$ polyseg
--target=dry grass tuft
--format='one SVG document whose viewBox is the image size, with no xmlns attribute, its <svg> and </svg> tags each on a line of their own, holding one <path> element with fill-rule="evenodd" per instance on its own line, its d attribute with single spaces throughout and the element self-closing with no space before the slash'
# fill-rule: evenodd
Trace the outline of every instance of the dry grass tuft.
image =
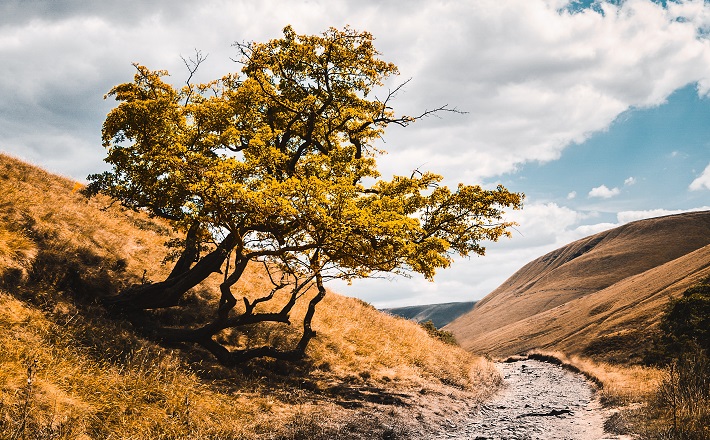
<svg viewBox="0 0 710 440">
<path fill-rule="evenodd" d="M 691 354 L 686 354 L 675 360 L 666 371 L 660 386 L 645 413 L 650 423 L 646 423 L 646 428 L 643 432 L 650 438 L 673 438 L 693 440 L 702 440 L 710 438 L 710 360 L 707 355 L 699 351 Z"/>
</svg>

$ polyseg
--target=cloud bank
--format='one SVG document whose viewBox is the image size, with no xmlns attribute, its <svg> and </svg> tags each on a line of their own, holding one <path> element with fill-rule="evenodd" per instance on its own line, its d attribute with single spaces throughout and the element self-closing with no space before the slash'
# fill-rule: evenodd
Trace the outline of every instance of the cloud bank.
<svg viewBox="0 0 710 440">
<path fill-rule="evenodd" d="M 390 89 L 412 78 L 393 105 L 400 114 L 420 114 L 423 110 L 448 104 L 468 113 L 427 118 L 404 130 L 394 127 L 385 134 L 383 148 L 389 152 L 381 160 L 382 175 L 408 174 L 415 168 L 444 174 L 447 183 L 499 181 L 527 164 L 557 160 L 567 148 L 607 129 L 625 112 L 662 105 L 675 90 L 692 84 L 703 97 L 710 91 L 710 6 L 701 0 L 667 2 L 666 8 L 650 0 L 598 1 L 592 9 L 574 10 L 574 2 L 562 0 L 478 0 L 474 2 L 413 0 L 406 3 L 369 0 L 255 1 L 206 0 L 198 3 L 183 1 L 37 1 L 7 0 L 0 2 L 0 59 L 4 60 L 0 94 L 0 149 L 79 180 L 103 169 L 100 137 L 101 123 L 113 104 L 102 97 L 113 85 L 132 80 L 131 62 L 139 62 L 153 69 L 168 69 L 176 86 L 187 78 L 180 56 L 189 56 L 196 48 L 210 55 L 195 80 L 208 81 L 240 68 L 229 59 L 236 55 L 232 42 L 277 38 L 288 23 L 299 33 L 318 33 L 331 26 L 372 31 L 384 59 L 399 65 L 401 76 L 384 85 Z M 575 209 L 545 200 L 529 200 L 524 210 L 510 216 L 520 224 L 511 240 L 490 245 L 487 257 L 456 262 L 452 270 L 441 272 L 435 285 L 415 279 L 386 283 L 375 280 L 358 294 L 379 305 L 434 302 L 482 297 L 528 261 L 570 241 L 646 215 L 662 215 L 675 210 L 632 210 L 621 206 L 621 189 L 601 185 L 587 194 L 594 199 L 594 206 Z M 692 191 L 710 190 L 710 165 L 688 185 Z M 565 204 L 581 203 L 585 188 L 567 188 Z M 643 180 L 626 179 L 623 193 L 639 190 Z M 614 210 L 604 205 L 619 202 Z"/>
<path fill-rule="evenodd" d="M 677 88 L 697 82 L 699 94 L 707 93 L 710 82 L 710 45 L 702 32 L 708 29 L 708 7 L 701 1 L 670 2 L 666 8 L 647 0 L 628 0 L 618 5 L 601 3 L 597 10 L 567 11 L 567 1 L 482 0 L 474 2 L 412 2 L 405 8 L 373 1 L 258 2 L 212 0 L 199 3 L 177 2 L 45 2 L 4 1 L 0 11 L 0 55 L 4 61 L 4 80 L 0 84 L 0 147 L 31 159 L 44 157 L 50 168 L 81 179 L 101 157 L 98 134 L 103 116 L 111 105 L 100 99 L 112 85 L 131 79 L 131 61 L 171 70 L 177 85 L 185 78 L 179 55 L 189 55 L 195 47 L 211 55 L 198 79 L 209 80 L 239 67 L 229 60 L 232 41 L 273 39 L 289 22 L 301 33 L 317 33 L 330 26 L 351 26 L 373 32 L 384 58 L 399 64 L 402 75 L 387 86 L 392 88 L 407 78 L 414 78 L 395 105 L 401 112 L 412 114 L 446 103 L 469 113 L 428 119 L 405 131 L 393 130 L 385 136 L 390 155 L 382 160 L 385 175 L 422 166 L 448 175 L 452 181 L 488 179 L 511 171 L 528 162 L 556 160 L 566 146 L 584 141 L 593 133 L 604 129 L 627 109 L 660 105 Z M 37 120 L 33 126 L 25 122 L 29 114 Z M 67 156 L 85 158 L 77 163 Z"/>
</svg>

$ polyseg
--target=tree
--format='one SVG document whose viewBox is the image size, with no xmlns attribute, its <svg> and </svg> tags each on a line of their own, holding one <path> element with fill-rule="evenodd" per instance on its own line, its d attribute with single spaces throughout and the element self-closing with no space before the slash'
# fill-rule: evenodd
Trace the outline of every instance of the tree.
<svg viewBox="0 0 710 440">
<path fill-rule="evenodd" d="M 106 194 L 127 207 L 170 221 L 185 238 L 171 244 L 177 252 L 175 265 L 167 279 L 155 283 L 131 286 L 106 302 L 112 306 L 130 310 L 175 308 L 190 290 L 215 272 L 222 272 L 221 297 L 212 320 L 186 328 L 159 328 L 157 333 L 164 341 L 196 343 L 210 351 L 223 363 L 229 365 L 264 356 L 289 360 L 301 358 L 315 331 L 310 327 L 316 307 L 325 295 L 324 281 L 336 278 L 350 280 L 380 273 L 420 273 L 431 280 L 438 268 L 448 267 L 454 255 L 485 254 L 481 240 L 495 240 L 508 233 L 510 223 L 502 221 L 504 207 L 521 208 L 522 196 L 499 186 L 494 190 L 460 184 L 454 191 L 440 184 L 441 176 L 417 171 L 388 180 L 381 179 L 376 166 L 377 149 L 373 144 L 390 124 L 405 126 L 434 112 L 451 111 L 445 106 L 414 116 L 397 116 L 389 104 L 399 88 L 389 93 L 383 101 L 371 96 L 372 90 L 398 71 L 393 64 L 380 60 L 370 33 L 331 29 L 318 36 L 297 35 L 291 27 L 285 27 L 282 38 L 263 43 L 235 44 L 241 55 L 242 71 L 205 84 L 188 83 L 179 90 L 162 80 L 167 71 L 153 71 L 136 64 L 134 82 L 117 85 L 108 94 L 120 103 L 107 116 L 101 133 L 111 170 L 88 177 L 87 195 Z M 261 322 L 290 323 L 290 314 L 296 302 L 309 300 L 299 342 L 293 347 L 268 346 L 230 351 L 216 340 L 221 331 Z M 236 313 L 237 300 L 231 289 L 251 262 L 262 263 L 275 287 L 253 301 L 243 297 L 244 312 Z M 266 313 L 258 305 L 272 301 L 277 293 L 289 297 L 280 311 Z M 187 63 L 192 75 L 203 58 Z M 316 295 L 303 295 L 315 285 Z"/>
</svg>

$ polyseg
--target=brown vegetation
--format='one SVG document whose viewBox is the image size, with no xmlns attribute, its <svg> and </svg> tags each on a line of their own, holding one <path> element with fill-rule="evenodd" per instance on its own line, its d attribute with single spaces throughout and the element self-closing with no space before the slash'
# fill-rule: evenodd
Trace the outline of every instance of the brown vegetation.
<svg viewBox="0 0 710 440">
<path fill-rule="evenodd" d="M 121 209 L 102 198 L 87 200 L 78 191 L 82 186 L 0 154 L 0 368 L 0 438 L 345 438 L 399 438 L 433 429 L 438 422 L 454 415 L 439 407 L 455 398 L 473 405 L 492 392 L 501 380 L 491 363 L 428 336 L 426 330 L 409 321 L 388 316 L 361 301 L 328 292 L 321 311 L 312 322 L 318 333 L 308 348 L 306 360 L 292 364 L 270 359 L 229 369 L 206 360 L 196 347 L 160 345 L 148 333 L 137 333 L 131 322 L 104 309 L 97 300 L 130 284 L 165 278 L 168 267 L 153 264 L 166 254 L 165 242 L 174 237 L 165 223 Z M 288 328 L 255 325 L 246 332 L 222 335 L 220 343 L 235 347 L 257 346 L 263 342 L 295 337 Z M 247 297 L 271 285 L 266 274 L 251 266 L 236 288 Z M 219 273 L 192 291 L 184 301 L 218 301 Z M 157 311 L 153 318 L 167 324 L 174 322 L 189 323 L 195 311 L 161 316 Z"/>
<path fill-rule="evenodd" d="M 536 349 L 553 350 L 619 363 L 636 363 L 641 361 L 657 330 L 658 318 L 671 297 L 678 297 L 684 290 L 710 274 L 710 211 L 705 211 L 639 221 L 577 241 L 533 261 L 521 269 L 497 289 L 478 303 L 474 310 L 444 328 L 452 332 L 463 347 L 474 352 L 503 357 Z"/>
</svg>

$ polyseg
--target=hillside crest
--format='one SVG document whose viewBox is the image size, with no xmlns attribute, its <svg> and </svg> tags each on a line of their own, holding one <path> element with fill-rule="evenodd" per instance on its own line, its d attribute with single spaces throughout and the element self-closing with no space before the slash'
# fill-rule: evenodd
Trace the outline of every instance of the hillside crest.
<svg viewBox="0 0 710 440">
<path fill-rule="evenodd" d="M 469 302 L 456 302 L 433 304 L 387 308 L 382 310 L 393 315 L 399 316 L 420 323 L 428 321 L 432 321 L 435 327 L 440 328 L 448 324 L 460 316 L 472 310 L 476 303 L 474 300 Z"/>
<path fill-rule="evenodd" d="M 567 353 L 593 355 L 617 361 L 638 360 L 649 341 L 647 335 L 655 330 L 657 317 L 670 297 L 676 296 L 702 277 L 710 274 L 710 210 L 648 219 L 634 222 L 578 240 L 538 258 L 527 264 L 477 304 L 473 310 L 446 326 L 465 348 L 474 352 L 505 356 L 535 349 L 563 350 Z"/>
</svg>

